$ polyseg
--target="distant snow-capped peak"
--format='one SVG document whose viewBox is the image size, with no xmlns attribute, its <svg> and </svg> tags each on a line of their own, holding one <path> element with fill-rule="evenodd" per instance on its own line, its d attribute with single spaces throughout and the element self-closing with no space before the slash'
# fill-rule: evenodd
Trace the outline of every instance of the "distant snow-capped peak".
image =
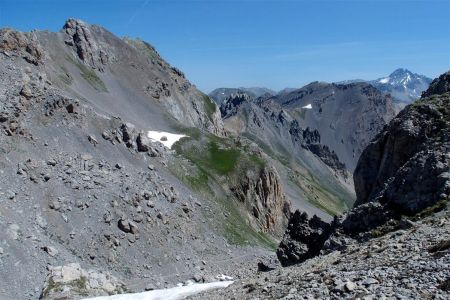
<svg viewBox="0 0 450 300">
<path fill-rule="evenodd" d="M 403 68 L 399 68 L 393 72 L 388 76 L 377 79 L 370 82 L 371 84 L 381 91 L 391 93 L 398 101 L 409 103 L 420 97 L 421 93 L 428 87 L 431 82 L 431 79 L 425 76 L 418 74 L 412 72 L 408 70 Z"/>
</svg>

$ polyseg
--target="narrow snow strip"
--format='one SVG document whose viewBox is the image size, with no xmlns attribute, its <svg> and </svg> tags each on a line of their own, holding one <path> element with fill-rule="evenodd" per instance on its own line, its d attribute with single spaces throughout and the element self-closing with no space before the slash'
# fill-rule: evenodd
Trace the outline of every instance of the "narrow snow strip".
<svg viewBox="0 0 450 300">
<path fill-rule="evenodd" d="M 176 142 L 182 138 L 187 136 L 186 135 L 178 134 L 174 134 L 166 132 L 158 131 L 148 131 L 147 135 L 152 141 L 161 143 L 166 147 L 170 149 L 173 145 Z"/>
<path fill-rule="evenodd" d="M 307 109 L 312 109 L 312 104 L 308 104 L 308 105 L 302 107 L 302 108 Z"/>
<path fill-rule="evenodd" d="M 165 289 L 156 290 L 145 292 L 129 294 L 121 294 L 110 296 L 104 296 L 92 298 L 87 298 L 83 300 L 152 300 L 176 300 L 183 299 L 188 296 L 194 295 L 205 291 L 223 288 L 225 288 L 232 284 L 235 281 L 221 281 L 219 282 L 206 283 L 198 284 L 193 284 L 185 286 L 182 286 Z"/>
<path fill-rule="evenodd" d="M 379 82 L 384 84 L 389 82 L 391 80 L 387 77 L 385 78 L 384 78 L 380 80 L 379 81 Z"/>
</svg>

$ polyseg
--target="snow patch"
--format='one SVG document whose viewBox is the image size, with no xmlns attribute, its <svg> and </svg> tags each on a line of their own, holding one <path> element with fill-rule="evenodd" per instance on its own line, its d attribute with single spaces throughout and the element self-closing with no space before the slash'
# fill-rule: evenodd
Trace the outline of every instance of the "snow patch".
<svg viewBox="0 0 450 300">
<path fill-rule="evenodd" d="M 86 298 L 83 300 L 174 300 L 183 299 L 186 297 L 194 295 L 205 291 L 223 288 L 225 288 L 232 284 L 235 281 L 220 281 L 216 282 L 197 284 L 193 284 L 165 289 L 156 290 L 145 292 L 129 294 L 121 294 L 110 296 L 104 296 L 92 298 Z"/>
<path fill-rule="evenodd" d="M 302 108 L 307 109 L 312 109 L 312 104 L 308 104 L 308 105 L 302 107 Z"/>
<path fill-rule="evenodd" d="M 149 139 L 153 141 L 154 142 L 159 142 L 163 144 L 167 148 L 171 149 L 171 148 L 175 142 L 179 141 L 179 140 L 184 137 L 188 137 L 186 135 L 169 133 L 168 132 L 156 131 L 148 131 L 147 135 Z"/>
<path fill-rule="evenodd" d="M 390 78 L 388 77 L 382 79 L 380 79 L 379 82 L 385 84 L 389 82 L 390 80 Z"/>
<path fill-rule="evenodd" d="M 217 279 L 221 281 L 229 281 L 233 280 L 233 277 L 221 274 L 215 277 L 217 278 Z"/>
</svg>

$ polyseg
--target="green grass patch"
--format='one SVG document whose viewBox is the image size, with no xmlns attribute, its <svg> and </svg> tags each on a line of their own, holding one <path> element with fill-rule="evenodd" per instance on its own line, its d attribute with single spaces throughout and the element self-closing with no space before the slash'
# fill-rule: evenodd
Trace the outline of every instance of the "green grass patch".
<svg viewBox="0 0 450 300">
<path fill-rule="evenodd" d="M 214 170 L 218 173 L 223 175 L 227 175 L 235 169 L 237 161 L 240 155 L 240 150 L 236 149 L 221 149 L 216 142 L 210 142 L 208 146 L 209 158 L 203 162 L 207 167 Z"/>
<path fill-rule="evenodd" d="M 213 120 L 213 116 L 216 111 L 216 105 L 212 99 L 208 96 L 204 94 L 202 96 L 204 110 L 206 114 L 211 121 Z"/>
<path fill-rule="evenodd" d="M 193 190 L 214 203 L 215 210 L 218 215 L 214 220 L 221 223 L 221 232 L 228 243 L 236 245 L 260 245 L 271 250 L 276 249 L 277 244 L 269 235 L 254 229 L 247 220 L 244 208 L 240 208 L 237 200 L 225 190 L 227 185 L 250 168 L 255 169 L 264 168 L 266 161 L 254 154 L 247 153 L 246 149 L 239 144 L 235 144 L 232 140 L 215 136 L 207 133 L 203 133 L 197 138 L 188 138 L 181 140 L 175 144 L 173 149 L 181 156 L 188 159 L 190 163 L 184 162 L 175 162 L 169 168 L 173 174 Z M 205 218 L 211 217 L 211 211 L 207 211 Z M 185 129 L 185 134 L 192 129 Z"/>
<path fill-rule="evenodd" d="M 73 64 L 78 68 L 82 77 L 96 90 L 102 92 L 108 92 L 108 91 L 104 83 L 98 76 L 94 70 L 80 62 L 75 60 L 71 57 L 66 55 L 66 59 Z"/>
</svg>

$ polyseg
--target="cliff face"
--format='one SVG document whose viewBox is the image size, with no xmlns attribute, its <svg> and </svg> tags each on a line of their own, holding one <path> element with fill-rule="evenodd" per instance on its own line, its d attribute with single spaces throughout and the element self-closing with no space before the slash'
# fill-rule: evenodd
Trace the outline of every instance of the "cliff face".
<svg viewBox="0 0 450 300">
<path fill-rule="evenodd" d="M 290 212 L 290 206 L 285 197 L 279 175 L 273 166 L 268 165 L 258 170 L 248 170 L 246 174 L 239 178 L 239 182 L 231 188 L 238 200 L 245 204 L 249 212 L 251 212 L 252 218 L 259 228 L 264 232 L 270 232 L 275 234 L 281 236 L 286 227 Z"/>
<path fill-rule="evenodd" d="M 401 213 L 413 214 L 442 200 L 448 199 L 450 188 L 450 103 L 448 89 L 450 76 L 441 76 L 438 81 L 434 81 L 430 88 L 418 102 L 405 108 L 371 143 L 362 154 L 354 174 L 355 188 L 357 196 L 356 206 L 369 202 L 377 201 L 386 204 Z M 437 92 L 442 94 L 432 94 Z"/>
<path fill-rule="evenodd" d="M 401 228 L 410 228 L 413 223 L 407 216 L 418 218 L 448 209 L 450 190 L 450 96 L 449 89 L 450 77 L 447 73 L 435 80 L 420 100 L 408 106 L 384 128 L 364 150 L 359 160 L 354 176 L 357 199 L 352 210 L 328 224 L 323 222 L 315 216 L 311 218 L 297 211 L 289 221 L 289 225 L 277 251 L 278 258 L 283 265 L 300 263 L 309 258 L 338 249 L 345 249 L 356 240 L 365 241 L 375 236 Z"/>
<path fill-rule="evenodd" d="M 314 82 L 300 89 L 284 94 L 280 94 L 270 99 L 274 101 L 280 103 L 283 108 L 291 113 L 296 119 L 301 127 L 319 131 L 321 138 L 321 144 L 327 146 L 330 150 L 335 152 L 340 161 L 345 164 L 348 171 L 353 172 L 359 157 L 364 149 L 374 137 L 395 115 L 394 105 L 390 96 L 382 93 L 367 83 L 333 84 Z M 308 110 L 301 109 L 309 105 L 312 107 Z"/>
</svg>

